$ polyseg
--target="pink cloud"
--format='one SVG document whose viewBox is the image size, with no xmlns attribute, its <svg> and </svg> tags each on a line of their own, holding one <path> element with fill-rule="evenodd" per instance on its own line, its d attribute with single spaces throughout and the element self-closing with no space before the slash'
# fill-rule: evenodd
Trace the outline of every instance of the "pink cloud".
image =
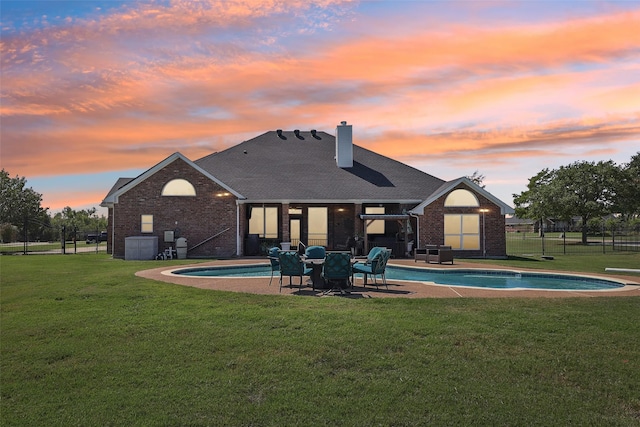
<svg viewBox="0 0 640 427">
<path fill-rule="evenodd" d="M 569 147 L 633 140 L 639 132 L 640 81 L 631 77 L 640 47 L 637 30 L 640 25 L 640 11 L 542 24 L 503 25 L 491 22 L 480 26 L 462 25 L 405 31 L 402 35 L 350 34 L 315 45 L 313 52 L 284 46 L 294 37 L 271 22 L 273 17 L 310 22 L 318 16 L 304 16 L 313 8 L 335 8 L 350 2 L 263 1 L 253 2 L 224 2 L 155 4 L 121 8 L 103 18 L 75 20 L 70 24 L 2 38 L 3 167 L 24 175 L 76 173 L 106 169 L 147 167 L 176 150 L 194 159 L 270 129 L 315 127 L 332 131 L 335 124 L 344 119 L 356 125 L 355 142 L 398 159 L 466 152 L 496 159 L 539 155 L 550 145 Z M 319 28 L 332 23 L 332 17 L 314 23 Z"/>
</svg>

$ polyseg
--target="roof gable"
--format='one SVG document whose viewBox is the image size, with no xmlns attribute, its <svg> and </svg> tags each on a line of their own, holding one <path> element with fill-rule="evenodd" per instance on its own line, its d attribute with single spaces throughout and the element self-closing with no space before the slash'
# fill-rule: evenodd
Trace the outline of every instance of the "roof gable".
<svg viewBox="0 0 640 427">
<path fill-rule="evenodd" d="M 162 161 L 135 178 L 120 178 L 102 202 L 101 206 L 106 207 L 110 206 L 118 202 L 118 197 L 136 186 L 167 166 L 179 159 L 183 161 L 210 179 L 215 182 L 240 199 L 244 198 L 242 195 L 200 167 L 180 153 L 176 152 Z"/>
<path fill-rule="evenodd" d="M 466 185 L 472 191 L 481 195 L 499 207 L 502 215 L 508 214 L 512 214 L 515 212 L 513 208 L 500 200 L 484 189 L 466 177 L 462 177 L 455 180 L 444 183 L 442 186 L 435 191 L 425 200 L 410 211 L 411 213 L 421 215 L 424 213 L 424 208 L 429 205 L 461 184 Z"/>
</svg>

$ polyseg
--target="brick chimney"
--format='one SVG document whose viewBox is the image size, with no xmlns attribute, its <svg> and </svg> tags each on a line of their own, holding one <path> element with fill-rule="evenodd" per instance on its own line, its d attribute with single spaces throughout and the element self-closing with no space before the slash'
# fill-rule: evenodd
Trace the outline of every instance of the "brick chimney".
<svg viewBox="0 0 640 427">
<path fill-rule="evenodd" d="M 336 162 L 338 167 L 343 168 L 349 168 L 353 167 L 353 152 L 352 129 L 352 125 L 347 125 L 347 121 L 342 121 L 341 124 L 336 127 Z"/>
</svg>

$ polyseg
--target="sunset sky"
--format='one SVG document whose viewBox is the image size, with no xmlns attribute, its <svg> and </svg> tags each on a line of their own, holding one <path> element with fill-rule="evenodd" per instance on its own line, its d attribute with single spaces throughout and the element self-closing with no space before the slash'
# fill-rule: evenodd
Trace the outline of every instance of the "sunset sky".
<svg viewBox="0 0 640 427">
<path fill-rule="evenodd" d="M 544 168 L 554 168 L 580 160 L 625 163 L 640 149 L 640 1 L 344 1 L 340 0 L 152 1 L 1 1 L 1 166 L 12 176 L 25 176 L 27 185 L 43 195 L 43 206 L 55 212 L 68 205 L 74 209 L 96 208 L 118 177 L 134 177 L 178 150 L 193 160 L 271 130 L 316 129 L 334 134 L 336 125 L 345 120 L 353 125 L 354 143 L 408 164 L 448 181 L 477 171 L 485 176 L 486 189 L 512 206 L 512 194 L 525 191 L 528 179 Z"/>
</svg>

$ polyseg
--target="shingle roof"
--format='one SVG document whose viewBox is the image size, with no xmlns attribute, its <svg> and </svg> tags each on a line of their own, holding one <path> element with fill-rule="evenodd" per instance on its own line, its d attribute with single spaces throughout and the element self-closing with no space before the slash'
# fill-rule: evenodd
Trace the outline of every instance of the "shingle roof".
<svg viewBox="0 0 640 427">
<path fill-rule="evenodd" d="M 114 185 L 109 191 L 105 197 L 105 199 L 107 199 L 111 196 L 117 191 L 135 179 L 136 178 L 126 178 L 120 177 L 122 178 L 118 178 L 118 179 Z"/>
<path fill-rule="evenodd" d="M 335 137 L 324 132 L 317 132 L 315 137 L 309 132 L 300 131 L 301 140 L 291 131 L 281 132 L 286 139 L 279 138 L 277 131 L 270 131 L 220 152 L 209 155 L 193 162 L 251 201 L 295 201 L 299 202 L 328 201 L 356 201 L 421 202 L 443 185 L 444 181 L 407 165 L 353 144 L 354 167 L 350 168 L 338 168 L 335 159 Z"/>
</svg>

